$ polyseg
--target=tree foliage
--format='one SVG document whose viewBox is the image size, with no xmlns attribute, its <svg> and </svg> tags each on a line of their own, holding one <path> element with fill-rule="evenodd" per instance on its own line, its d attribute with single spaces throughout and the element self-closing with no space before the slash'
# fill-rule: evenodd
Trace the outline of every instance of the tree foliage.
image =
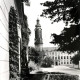
<svg viewBox="0 0 80 80">
<path fill-rule="evenodd" d="M 28 22 L 27 24 L 28 20 L 27 22 L 27 17 L 28 16 L 24 15 L 23 19 L 24 17 L 23 22 L 24 25 L 22 27 L 22 40 L 23 46 L 27 46 L 29 42 L 29 36 L 31 32 L 29 28 L 28 27 Z"/>
<path fill-rule="evenodd" d="M 80 18 L 80 14 L 79 16 L 80 12 L 80 8 L 79 10 L 80 6 L 80 0 L 54 0 L 53 2 L 47 1 L 45 3 L 41 3 L 42 5 L 47 7 L 47 9 L 44 9 L 41 16 L 44 16 L 49 18 L 54 22 L 58 22 L 62 20 L 64 21 L 66 25 L 70 22 L 71 23 L 70 28 L 64 28 L 60 35 L 54 34 L 52 34 L 53 38 L 52 42 L 50 43 L 57 44 L 58 44 L 59 48 L 58 50 L 66 51 L 70 52 L 79 51 L 80 49 L 79 47 L 80 43 L 80 39 L 79 41 L 80 35 L 79 37 L 80 33 L 79 34 L 80 27 L 80 23 L 79 25 Z"/>
<path fill-rule="evenodd" d="M 52 63 L 53 65 L 53 61 L 50 57 L 46 57 L 42 62 L 41 66 L 44 67 L 51 67 Z"/>
<path fill-rule="evenodd" d="M 36 50 L 35 48 L 31 47 L 29 47 L 29 59 L 35 62 L 36 63 L 40 63 L 42 59 L 44 52 L 42 50 L 41 52 Z"/>
<path fill-rule="evenodd" d="M 9 60 L 10 66 L 9 64 L 10 68 L 10 78 L 17 78 L 19 75 L 18 76 L 19 72 L 19 61 L 18 56 L 19 58 L 18 51 L 18 38 L 17 25 L 17 14 L 15 9 L 13 8 L 15 7 L 11 7 L 10 9 L 9 16 Z"/>
<path fill-rule="evenodd" d="M 74 62 L 78 63 L 80 59 L 79 57 L 76 61 L 76 57 L 77 58 L 80 53 L 80 31 L 79 33 L 80 29 L 80 0 L 55 0 L 51 2 L 49 1 L 44 2 L 46 3 L 42 3 L 40 4 L 48 8 L 44 9 L 41 15 L 41 16 L 49 18 L 52 20 L 52 24 L 54 22 L 58 22 L 62 20 L 64 23 L 65 21 L 65 23 L 67 27 L 68 23 L 70 23 L 70 28 L 64 28 L 62 32 L 60 32 L 62 33 L 58 35 L 56 34 L 52 34 L 53 40 L 52 39 L 51 43 L 56 44 L 59 46 L 58 50 L 65 51 L 69 52 L 69 53 L 77 51 L 78 53 L 79 51 L 78 55 L 77 54 L 74 58 L 73 56 L 73 62 L 76 63 Z"/>
<path fill-rule="evenodd" d="M 71 59 L 74 64 L 78 65 L 80 60 L 80 54 L 76 54 L 76 55 L 71 58 L 73 59 Z"/>
<path fill-rule="evenodd" d="M 29 41 L 30 29 L 28 28 L 27 17 L 25 14 L 23 17 L 23 23 L 24 25 L 22 27 L 22 32 L 21 30 L 22 34 L 21 32 L 22 36 L 22 48 L 21 59 L 22 63 L 20 64 L 22 64 L 22 68 L 26 67 L 27 60 L 26 53 L 27 55 L 26 51 L 27 53 L 27 48 Z"/>
<path fill-rule="evenodd" d="M 80 50 L 80 42 L 79 29 L 79 25 L 71 25 L 71 27 L 69 28 L 64 28 L 60 35 L 54 34 L 52 34 L 53 38 L 53 41 L 52 39 L 51 43 L 56 44 L 58 44 L 59 47 L 58 50 L 63 51 L 73 52 L 78 51 Z"/>
<path fill-rule="evenodd" d="M 52 22 L 58 22 L 62 20 L 65 22 L 66 22 L 67 25 L 68 22 L 72 23 L 79 24 L 80 18 L 80 0 L 54 0 L 53 2 L 47 1 L 44 3 L 42 3 L 40 4 L 44 6 L 48 8 L 46 9 L 44 9 L 42 15 L 41 16 L 47 17 L 51 19 L 52 20 L 54 21 Z"/>
<path fill-rule="evenodd" d="M 21 54 L 21 77 L 23 78 L 27 76 L 27 74 L 29 74 L 28 64 L 27 57 L 27 53 L 28 49 L 27 49 L 29 41 L 29 36 L 31 32 L 30 31 L 29 26 L 28 28 L 27 16 L 25 15 L 23 15 L 23 20 L 22 18 L 23 23 L 22 21 L 23 25 L 20 27 L 22 27 L 21 31 L 22 39 L 22 46 L 21 51 L 22 49 Z"/>
</svg>

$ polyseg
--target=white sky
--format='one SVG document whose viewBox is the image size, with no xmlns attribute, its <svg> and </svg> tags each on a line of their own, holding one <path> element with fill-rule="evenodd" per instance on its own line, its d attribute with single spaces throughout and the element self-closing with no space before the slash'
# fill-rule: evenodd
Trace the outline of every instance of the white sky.
<svg viewBox="0 0 80 80">
<path fill-rule="evenodd" d="M 29 46 L 34 46 L 34 42 L 35 34 L 34 30 L 35 28 L 37 18 L 39 18 L 42 30 L 43 43 L 43 47 L 52 47 L 55 45 L 48 43 L 53 39 L 51 39 L 50 35 L 51 37 L 51 33 L 55 33 L 60 34 L 60 32 L 64 29 L 62 28 L 66 25 L 62 22 L 51 24 L 51 21 L 47 18 L 40 17 L 40 13 L 41 14 L 44 7 L 39 4 L 46 1 L 47 0 L 30 0 L 30 6 L 29 7 L 24 5 L 24 12 L 28 17 L 28 24 L 31 31 L 30 39 L 29 44 Z M 49 0 L 47 1 L 51 1 L 53 0 Z"/>
</svg>

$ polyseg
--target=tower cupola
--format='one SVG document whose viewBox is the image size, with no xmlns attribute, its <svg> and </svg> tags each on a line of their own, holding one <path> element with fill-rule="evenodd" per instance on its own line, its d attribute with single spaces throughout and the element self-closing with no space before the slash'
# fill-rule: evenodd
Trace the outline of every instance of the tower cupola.
<svg viewBox="0 0 80 80">
<path fill-rule="evenodd" d="M 40 20 L 38 18 L 37 21 L 36 27 L 41 27 L 40 22 Z"/>
</svg>

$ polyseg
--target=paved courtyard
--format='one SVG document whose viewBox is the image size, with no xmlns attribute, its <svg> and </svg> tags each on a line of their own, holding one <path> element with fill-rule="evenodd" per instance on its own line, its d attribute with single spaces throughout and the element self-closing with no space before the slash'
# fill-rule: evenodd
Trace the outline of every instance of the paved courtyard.
<svg viewBox="0 0 80 80">
<path fill-rule="evenodd" d="M 60 72 L 69 74 L 74 75 L 79 75 L 80 77 L 80 70 L 72 68 L 65 66 L 55 66 L 52 68 L 40 68 L 39 72 L 40 71 L 45 72 Z M 37 70 L 33 71 L 32 70 L 31 74 L 36 74 L 34 73 L 38 72 L 38 70 L 36 71 Z"/>
<path fill-rule="evenodd" d="M 61 72 L 70 74 L 75 75 L 80 75 L 80 70 L 72 68 L 70 68 L 66 66 L 55 66 L 52 68 L 41 68 L 41 69 L 44 73 L 45 71 L 50 72 Z"/>
</svg>

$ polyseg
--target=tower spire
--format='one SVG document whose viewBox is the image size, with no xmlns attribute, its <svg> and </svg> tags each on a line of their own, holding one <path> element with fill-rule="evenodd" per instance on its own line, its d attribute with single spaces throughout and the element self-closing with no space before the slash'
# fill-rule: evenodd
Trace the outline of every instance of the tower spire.
<svg viewBox="0 0 80 80">
<path fill-rule="evenodd" d="M 37 18 L 37 24 L 39 24 L 39 18 Z"/>
<path fill-rule="evenodd" d="M 36 27 L 41 27 L 39 18 L 37 18 L 36 23 Z"/>
</svg>

